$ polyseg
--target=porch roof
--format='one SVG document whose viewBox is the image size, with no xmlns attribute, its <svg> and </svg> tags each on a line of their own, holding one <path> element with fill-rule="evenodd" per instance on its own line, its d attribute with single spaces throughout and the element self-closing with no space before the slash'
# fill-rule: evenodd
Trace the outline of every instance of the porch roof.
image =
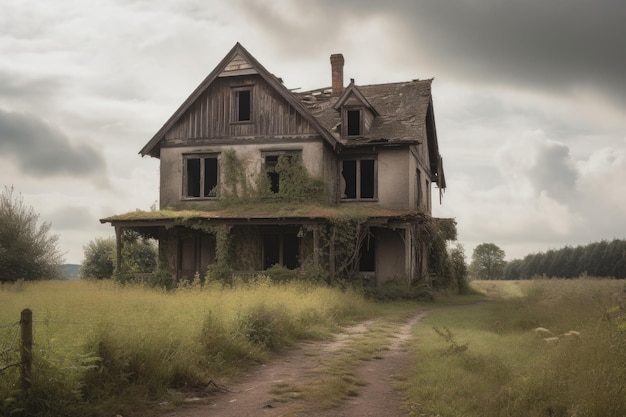
<svg viewBox="0 0 626 417">
<path fill-rule="evenodd" d="M 374 204 L 345 204 L 337 206 L 329 206 L 310 204 L 296 205 L 267 203 L 269 204 L 261 204 L 226 207 L 213 210 L 177 210 L 135 211 L 100 219 L 100 223 L 110 223 L 114 226 L 165 226 L 193 220 L 205 221 L 216 224 L 283 224 L 288 222 L 311 223 L 332 219 L 365 218 L 369 220 L 375 220 L 385 223 L 392 221 L 414 222 L 430 218 L 427 214 L 413 210 L 384 208 Z"/>
</svg>

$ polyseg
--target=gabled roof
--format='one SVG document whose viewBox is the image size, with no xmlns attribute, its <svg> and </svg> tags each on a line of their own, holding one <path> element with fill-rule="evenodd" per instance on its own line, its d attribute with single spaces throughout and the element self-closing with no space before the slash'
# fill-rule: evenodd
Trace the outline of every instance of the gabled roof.
<svg viewBox="0 0 626 417">
<path fill-rule="evenodd" d="M 351 95 L 354 95 L 362 104 L 364 106 L 370 110 L 376 117 L 380 114 L 373 105 L 369 101 L 361 92 L 358 87 L 354 83 L 354 79 L 351 79 L 350 83 L 339 97 L 334 107 L 335 110 L 340 110 L 343 105 L 344 105 Z"/>
<path fill-rule="evenodd" d="M 254 74 L 258 74 L 284 98 L 306 120 L 310 123 L 333 148 L 337 145 L 337 140 L 325 126 L 321 124 L 291 92 L 283 85 L 281 81 L 263 67 L 238 41 L 235 45 L 216 67 L 200 84 L 145 146 L 138 152 L 143 156 L 148 155 L 159 158 L 160 150 L 160 143 L 167 133 L 211 84 L 215 79 L 221 76 L 230 76 Z"/>
</svg>

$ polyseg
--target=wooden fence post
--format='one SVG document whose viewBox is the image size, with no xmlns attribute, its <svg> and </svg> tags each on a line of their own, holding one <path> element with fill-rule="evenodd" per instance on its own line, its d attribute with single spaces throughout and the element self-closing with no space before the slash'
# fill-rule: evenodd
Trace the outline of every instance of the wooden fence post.
<svg viewBox="0 0 626 417">
<path fill-rule="evenodd" d="M 29 390 L 31 386 L 32 352 L 32 311 L 29 309 L 24 309 L 21 313 L 20 326 L 21 324 L 21 362 L 20 366 L 21 372 L 21 379 L 22 389 L 25 391 Z"/>
</svg>

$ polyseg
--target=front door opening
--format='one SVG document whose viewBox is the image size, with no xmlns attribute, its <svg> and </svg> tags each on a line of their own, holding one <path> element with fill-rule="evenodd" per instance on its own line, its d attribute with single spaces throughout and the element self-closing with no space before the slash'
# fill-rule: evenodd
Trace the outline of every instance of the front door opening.
<svg viewBox="0 0 626 417">
<path fill-rule="evenodd" d="M 375 240 L 373 236 L 369 235 L 363 242 L 360 248 L 359 255 L 359 272 L 376 272 L 376 261 Z"/>
<path fill-rule="evenodd" d="M 263 268 L 268 269 L 275 265 L 280 265 L 290 269 L 295 269 L 299 267 L 299 239 L 296 233 L 284 233 L 280 234 L 267 234 L 263 236 Z"/>
</svg>

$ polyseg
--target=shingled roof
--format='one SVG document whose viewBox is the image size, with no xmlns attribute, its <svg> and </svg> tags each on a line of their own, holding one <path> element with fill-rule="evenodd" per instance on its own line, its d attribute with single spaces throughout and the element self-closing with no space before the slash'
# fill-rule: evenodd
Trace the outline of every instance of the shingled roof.
<svg viewBox="0 0 626 417">
<path fill-rule="evenodd" d="M 296 93 L 295 95 L 321 124 L 333 133 L 337 140 L 346 146 L 377 142 L 394 143 L 407 143 L 421 142 L 426 139 L 423 135 L 426 131 L 426 127 L 428 111 L 431 104 L 431 87 L 432 79 L 403 82 L 358 86 L 357 88 L 376 110 L 378 114 L 368 132 L 357 139 L 341 137 L 340 133 L 341 113 L 335 109 L 336 97 L 332 97 L 330 89 L 322 89 Z"/>
</svg>

